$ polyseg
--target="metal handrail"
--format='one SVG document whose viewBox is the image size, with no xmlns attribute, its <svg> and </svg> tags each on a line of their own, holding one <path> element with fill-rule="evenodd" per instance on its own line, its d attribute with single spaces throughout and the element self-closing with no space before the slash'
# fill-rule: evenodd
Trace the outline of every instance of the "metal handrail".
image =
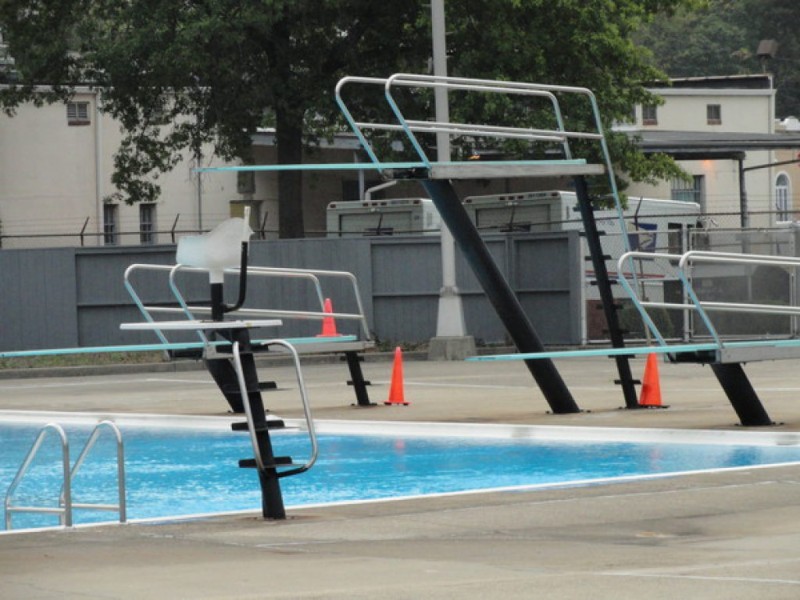
<svg viewBox="0 0 800 600">
<path fill-rule="evenodd" d="M 94 428 L 73 466 L 70 469 L 69 440 L 67 434 L 61 426 L 55 423 L 49 423 L 40 430 L 32 446 L 27 454 L 5 496 L 5 529 L 12 530 L 12 513 L 40 513 L 57 514 L 61 525 L 70 528 L 73 524 L 73 509 L 77 508 L 84 509 L 118 511 L 119 515 L 119 522 L 124 524 L 127 520 L 124 457 L 124 447 L 121 432 L 113 422 L 105 420 L 98 423 Z M 77 503 L 72 500 L 72 481 L 97 441 L 103 426 L 109 427 L 115 435 L 117 456 L 118 504 Z M 57 507 L 35 506 L 16 506 L 12 504 L 14 494 L 29 469 L 49 431 L 56 431 L 61 442 L 63 479 Z"/>
<path fill-rule="evenodd" d="M 618 261 L 619 282 L 632 301 L 647 327 L 656 338 L 660 345 L 667 346 L 666 341 L 647 312 L 647 308 L 659 308 L 692 311 L 699 315 L 716 345 L 720 350 L 725 347 L 725 343 L 714 326 L 708 312 L 736 312 L 792 316 L 800 316 L 800 306 L 714 301 L 702 301 L 697 295 L 692 285 L 690 271 L 694 263 L 733 264 L 800 268 L 800 258 L 794 257 L 747 254 L 703 251 L 691 251 L 681 254 L 656 253 L 635 251 L 623 254 Z M 627 278 L 622 264 L 636 260 L 663 261 L 672 269 L 680 282 L 689 301 L 684 303 L 659 302 L 642 300 Z"/>
<path fill-rule="evenodd" d="M 308 280 L 313 286 L 320 305 L 320 311 L 299 311 L 243 307 L 230 314 L 303 320 L 320 320 L 331 317 L 337 319 L 358 321 L 364 342 L 372 339 L 356 277 L 351 273 L 344 271 L 248 266 L 248 274 L 258 277 L 272 277 Z M 189 320 L 195 319 L 195 314 L 210 314 L 210 306 L 188 305 L 176 279 L 177 272 L 207 273 L 206 269 L 176 265 L 132 264 L 125 270 L 124 283 L 135 304 L 147 322 L 158 323 L 152 316 L 157 313 L 174 314 L 183 314 Z M 168 273 L 170 289 L 177 302 L 178 307 L 148 305 L 143 302 L 132 283 L 132 274 L 139 270 L 163 271 Z M 350 284 L 358 313 L 324 313 L 324 296 L 319 277 L 329 277 L 345 279 Z M 155 333 L 163 344 L 169 343 L 166 336 L 161 330 L 155 329 Z M 208 343 L 207 336 L 198 329 L 198 334 L 202 343 Z M 239 268 L 224 269 L 226 273 L 235 275 L 239 273 Z"/>
<path fill-rule="evenodd" d="M 12 513 L 40 513 L 59 514 L 63 525 L 68 527 L 72 525 L 72 503 L 70 469 L 69 448 L 69 441 L 64 429 L 56 423 L 48 423 L 40 430 L 34 442 L 23 461 L 6 493 L 4 504 L 5 508 L 5 530 L 12 530 Z M 54 431 L 59 437 L 61 444 L 63 480 L 63 502 L 57 507 L 25 506 L 16 506 L 12 505 L 13 496 L 36 456 L 49 431 Z"/>
<path fill-rule="evenodd" d="M 80 468 L 99 437 L 104 426 L 109 428 L 115 436 L 116 444 L 118 495 L 118 504 L 83 503 L 72 502 L 73 508 L 115 511 L 119 513 L 119 523 L 127 523 L 126 490 L 126 483 L 124 461 L 124 445 L 121 432 L 114 422 L 105 419 L 96 425 L 71 469 L 70 479 L 74 480 Z M 63 489 L 60 498 L 60 504 L 64 503 L 64 492 Z"/>
<path fill-rule="evenodd" d="M 514 131 L 514 137 L 526 137 L 532 141 L 544 141 L 561 142 L 566 159 L 572 159 L 569 143 L 570 139 L 591 139 L 599 143 L 611 193 L 617 213 L 621 231 L 625 230 L 623 210 L 609 150 L 596 97 L 590 89 L 581 87 L 428 75 L 397 73 L 387 78 L 348 76 L 340 79 L 335 88 L 335 99 L 343 115 L 372 163 L 382 171 L 381 161 L 364 134 L 364 129 L 385 130 L 402 130 L 423 165 L 431 169 L 432 163 L 414 134 L 415 130 L 453 134 L 461 134 L 463 130 L 475 135 L 501 138 Z M 403 114 L 393 96 L 393 89 L 399 87 L 440 88 L 498 94 L 523 95 L 550 99 L 557 128 L 550 130 L 537 130 L 521 128 L 456 123 L 428 122 L 424 125 L 419 121 L 409 120 Z M 342 97 L 342 89 L 350 83 L 383 86 L 385 98 L 397 122 L 393 123 L 366 123 L 356 121 Z M 590 105 L 595 132 L 575 132 L 566 130 L 564 118 L 557 94 L 570 94 L 584 96 Z M 623 244 L 626 252 L 631 251 L 629 240 L 623 237 Z M 542 140 L 547 134 L 555 139 Z"/>
<path fill-rule="evenodd" d="M 299 355 L 293 345 L 284 340 L 274 339 L 267 342 L 269 344 L 279 345 L 285 347 L 293 357 L 297 381 L 303 406 L 304 414 L 311 446 L 311 455 L 305 463 L 288 470 L 279 471 L 277 476 L 282 477 L 301 473 L 311 468 L 317 459 L 319 451 L 315 428 L 307 393 L 300 365 Z M 248 430 L 257 467 L 261 471 L 268 467 L 277 469 L 280 465 L 264 465 L 255 431 L 252 409 L 249 402 L 244 400 L 243 404 L 248 425 Z M 247 398 L 248 392 L 240 355 L 240 345 L 237 340 L 233 345 L 233 364 L 242 398 Z"/>
</svg>

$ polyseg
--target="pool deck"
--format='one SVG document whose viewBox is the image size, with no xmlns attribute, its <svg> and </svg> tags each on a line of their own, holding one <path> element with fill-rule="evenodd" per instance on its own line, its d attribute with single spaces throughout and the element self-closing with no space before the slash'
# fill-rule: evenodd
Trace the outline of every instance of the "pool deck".
<svg viewBox="0 0 800 600">
<path fill-rule="evenodd" d="M 154 525 L 133 525 L 0 535 L 0 599 L 87 598 L 252 598 L 399 599 L 500 598 L 771 599 L 800 598 L 800 465 L 604 485 L 526 492 L 473 494 L 289 511 L 287 521 L 269 523 L 251 515 Z M 432 362 L 407 358 L 404 364 L 406 406 L 384 406 L 392 367 L 388 360 L 363 363 L 375 408 L 354 408 L 345 364 L 309 364 L 304 371 L 316 418 L 325 419 L 481 422 L 571 426 L 743 430 L 708 367 L 660 364 L 660 382 L 666 410 L 623 410 L 612 361 L 606 358 L 560 360 L 556 364 L 584 414 L 552 415 L 523 363 Z M 226 405 L 204 371 L 138 370 L 126 372 L 91 372 L 78 377 L 0 378 L 0 410 L 120 412 L 212 415 L 226 413 Z M 800 360 L 753 363 L 745 367 L 772 418 L 781 423 L 774 431 L 800 431 Z M 301 414 L 291 369 L 279 365 L 262 370 L 262 379 L 275 379 L 280 389 L 264 394 L 269 408 L 277 414 L 295 418 Z M 641 376 L 644 360 L 633 361 L 634 373 Z"/>
</svg>

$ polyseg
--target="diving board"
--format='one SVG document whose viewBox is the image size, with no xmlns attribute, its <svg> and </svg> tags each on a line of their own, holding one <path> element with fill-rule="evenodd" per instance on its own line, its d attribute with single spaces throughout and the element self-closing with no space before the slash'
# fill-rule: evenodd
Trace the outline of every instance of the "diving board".
<svg viewBox="0 0 800 600">
<path fill-rule="evenodd" d="M 54 348 L 33 350 L 15 351 L 0 351 L 0 359 L 33 358 L 51 356 L 114 353 L 163 352 L 196 350 L 201 352 L 208 344 L 218 347 L 231 345 L 225 339 L 206 342 L 170 342 L 162 343 Z M 296 347 L 300 353 L 314 353 L 327 350 L 326 344 L 334 341 L 337 345 L 337 350 L 343 352 L 345 348 L 353 350 L 363 349 L 363 345 L 357 341 L 357 336 L 342 336 L 335 338 L 321 338 L 315 337 L 293 338 L 280 338 Z M 272 340 L 256 339 L 251 342 L 255 348 L 267 347 Z"/>
<path fill-rule="evenodd" d="M 702 355 L 700 362 L 741 362 L 741 354 L 736 351 L 758 349 L 775 350 L 774 358 L 787 358 L 779 353 L 784 349 L 800 349 L 800 339 L 777 339 L 769 340 L 735 341 L 727 342 L 721 347 L 716 343 L 677 344 L 646 346 L 627 346 L 623 348 L 584 348 L 572 350 L 561 350 L 531 353 L 520 353 L 474 356 L 465 360 L 485 362 L 595 357 L 632 356 L 655 354 L 664 355 L 695 354 Z"/>
</svg>

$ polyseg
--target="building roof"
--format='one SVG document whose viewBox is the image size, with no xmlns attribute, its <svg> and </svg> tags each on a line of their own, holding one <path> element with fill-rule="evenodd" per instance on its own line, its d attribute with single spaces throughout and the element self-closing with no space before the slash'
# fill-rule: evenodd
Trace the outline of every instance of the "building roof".
<svg viewBox="0 0 800 600">
<path fill-rule="evenodd" d="M 666 84 L 662 82 L 654 82 L 646 86 L 652 88 L 667 89 L 671 88 L 690 89 L 735 89 L 739 90 L 746 89 L 772 89 L 773 85 L 771 74 L 749 74 L 745 75 L 710 76 L 698 77 L 673 78 Z"/>
<path fill-rule="evenodd" d="M 652 130 L 631 130 L 626 132 L 631 137 L 636 139 L 641 150 L 646 153 L 662 153 L 670 155 L 680 160 L 723 158 L 739 159 L 748 151 L 767 150 L 800 149 L 800 133 L 773 133 L 703 132 Z"/>
</svg>

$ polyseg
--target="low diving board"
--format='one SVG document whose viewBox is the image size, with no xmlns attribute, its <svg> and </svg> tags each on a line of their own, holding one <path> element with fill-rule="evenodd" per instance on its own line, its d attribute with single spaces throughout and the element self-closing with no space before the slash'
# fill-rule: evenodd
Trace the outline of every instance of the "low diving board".
<svg viewBox="0 0 800 600">
<path fill-rule="evenodd" d="M 744 356 L 749 356 L 751 360 L 770 360 L 800 357 L 800 339 L 777 339 L 769 340 L 735 341 L 725 343 L 722 347 L 715 343 L 704 343 L 624 347 L 618 348 L 586 348 L 571 350 L 560 350 L 545 352 L 502 354 L 469 357 L 467 360 L 484 362 L 593 357 L 630 356 L 653 354 L 672 355 L 688 354 L 705 355 L 705 359 L 699 362 L 717 363 L 742 362 Z"/>
</svg>

